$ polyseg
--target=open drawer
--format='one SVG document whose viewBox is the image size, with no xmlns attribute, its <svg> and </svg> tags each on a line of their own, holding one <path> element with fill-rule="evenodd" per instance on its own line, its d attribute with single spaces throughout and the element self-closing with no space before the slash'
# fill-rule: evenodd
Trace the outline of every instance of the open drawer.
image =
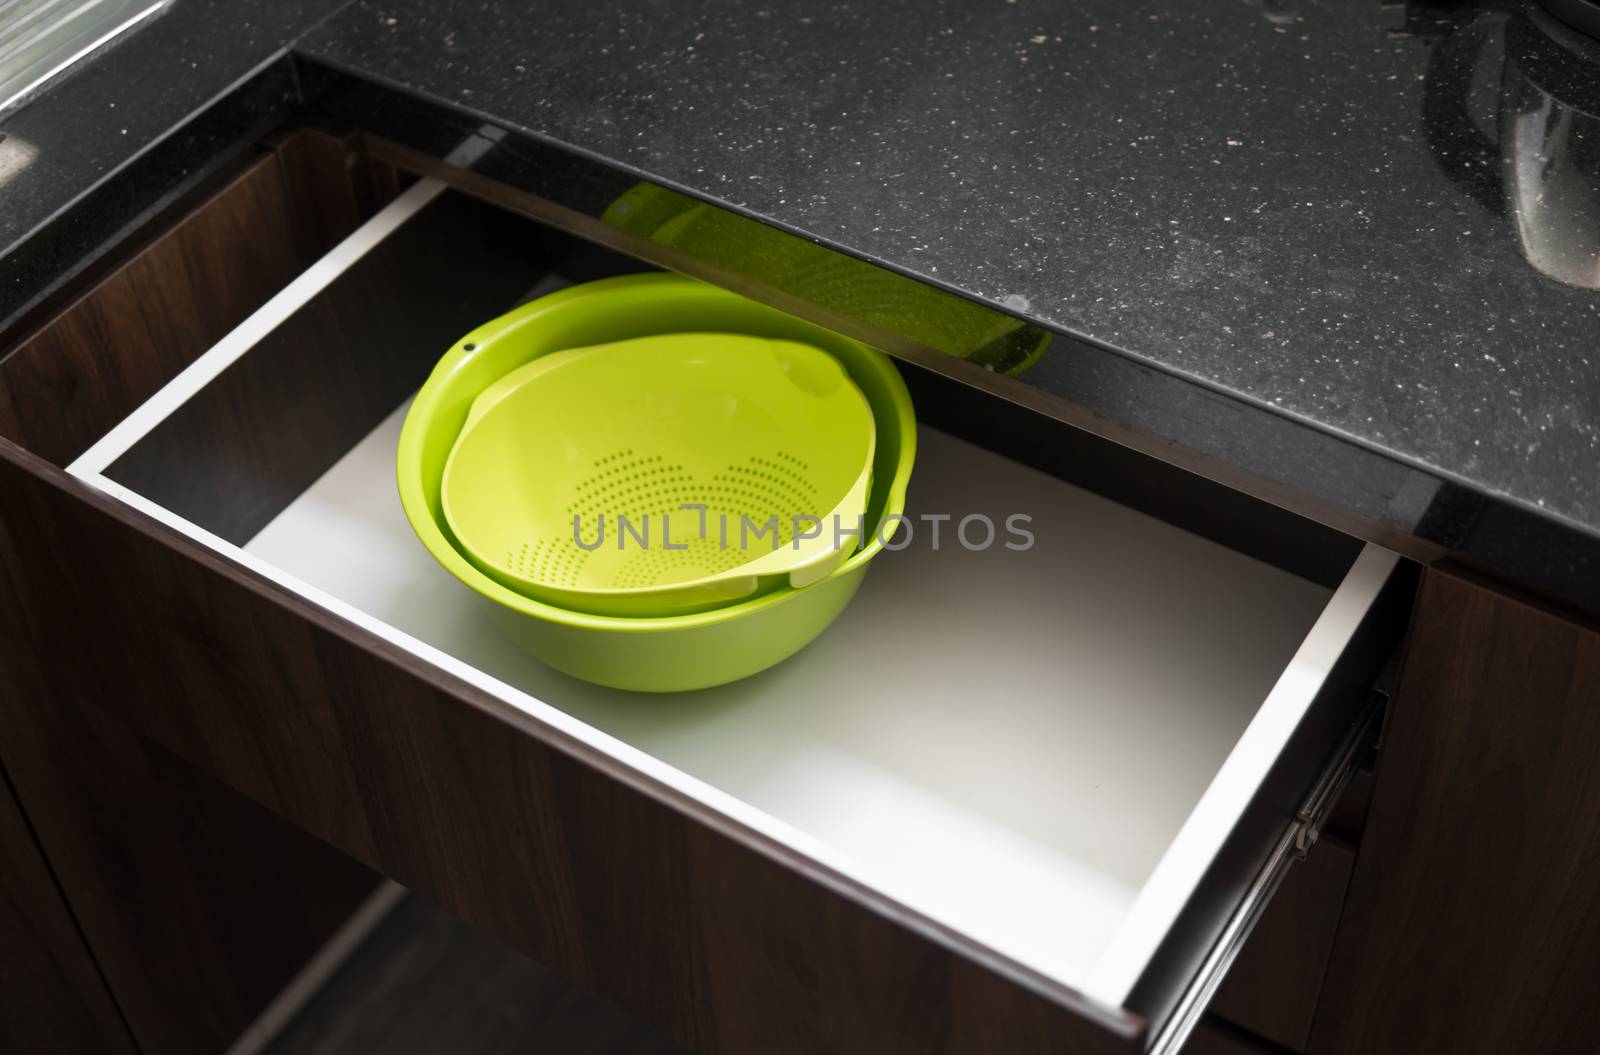
<svg viewBox="0 0 1600 1055">
<path fill-rule="evenodd" d="M 1371 712 L 1371 682 L 1397 642 L 1405 606 L 1394 555 L 1366 546 L 1335 583 L 1318 584 L 939 431 L 924 428 L 909 513 L 950 514 L 938 549 L 925 529 L 903 552 L 884 554 L 841 619 L 799 656 L 743 683 L 677 696 L 634 695 L 575 682 L 522 655 L 411 536 L 393 487 L 393 450 L 407 400 L 451 340 L 530 293 L 640 265 L 421 180 L 80 456 L 68 473 L 14 454 L 12 544 L 35 633 L 59 650 L 63 679 L 128 717 L 151 737 L 317 834 L 705 1051 L 1176 1051 L 1286 865 L 1309 838 Z M 967 514 L 1028 515 L 1029 548 L 961 546 L 951 525 Z"/>
</svg>

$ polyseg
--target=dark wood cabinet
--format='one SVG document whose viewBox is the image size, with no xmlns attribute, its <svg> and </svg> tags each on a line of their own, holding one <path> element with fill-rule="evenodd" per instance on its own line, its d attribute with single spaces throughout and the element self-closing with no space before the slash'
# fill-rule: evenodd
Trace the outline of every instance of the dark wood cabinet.
<svg viewBox="0 0 1600 1055">
<path fill-rule="evenodd" d="M 1305 861 L 1292 868 L 1210 1007 L 1210 1013 L 1240 1026 L 1288 1051 L 1305 1052 L 1323 985 L 1324 974 L 1342 916 L 1344 900 L 1356 854 L 1355 848 L 1334 838 L 1325 838 L 1312 848 Z"/>
<path fill-rule="evenodd" d="M 1183 1050 L 1183 1055 L 1280 1055 L 1277 1050 L 1263 1045 L 1247 1034 L 1231 1029 L 1226 1025 L 1207 1021 L 1200 1024 Z"/>
<path fill-rule="evenodd" d="M 77 631 L 87 614 L 51 625 L 31 598 L 14 561 L 0 561 L 0 757 L 16 795 L 5 829 L 8 858 L 20 845 L 12 835 L 30 829 L 81 929 L 79 954 L 67 955 L 63 925 L 43 906 L 6 948 L 6 1003 L 31 1000 L 29 986 L 80 990 L 84 1012 L 62 1023 L 63 1005 L 39 997 L 37 1014 L 9 1014 L 0 1042 L 23 1029 L 61 1029 L 54 1044 L 0 1044 L 4 1051 L 134 1050 L 168 1053 L 223 1051 L 373 888 L 375 874 L 146 742 L 139 729 L 96 705 L 130 688 L 107 682 L 96 695 L 76 691 L 61 668 L 92 669 L 101 662 L 89 638 Z M 362 198 L 350 182 L 349 143 L 314 132 L 289 136 L 243 164 L 206 198 L 136 244 L 46 327 L 14 344 L 0 365 L 0 433 L 55 458 L 68 458 L 237 324 L 361 220 Z M 43 882 L 20 857 L 5 873 L 4 894 L 40 902 Z M 0 498 L 0 549 L 15 554 L 16 536 L 7 530 L 23 499 L 21 493 Z M 31 563 L 74 560 L 69 544 L 59 537 L 28 556 Z M 168 678 L 167 658 L 153 655 L 145 679 Z M 76 1036 L 92 1031 L 102 1045 L 77 1048 Z M 86 594 L 73 603 L 84 613 L 95 604 Z M 101 978 L 121 1011 L 108 1010 Z M 47 948 L 28 941 L 37 935 L 53 938 Z"/>
<path fill-rule="evenodd" d="M 1371 808 L 1309 1049 L 1315 1055 L 1433 1051 L 1559 1053 L 1600 1049 L 1600 781 L 1600 630 L 1442 571 L 1426 575 L 1412 625 L 1410 648 L 1377 768 Z"/>
<path fill-rule="evenodd" d="M 1339 541 L 1315 562 L 1330 582 L 1307 580 L 1182 531 L 1181 520 L 1202 515 L 1203 491 L 1166 504 L 1167 525 L 948 438 L 925 440 L 958 472 L 1018 488 L 1136 533 L 1138 553 L 1105 527 L 1083 544 L 1116 548 L 1151 606 L 1180 596 L 1190 613 L 1161 624 L 1177 648 L 1213 669 L 1212 711 L 1191 707 L 1192 681 L 1152 695 L 1172 723 L 1211 715 L 1233 732 L 1220 739 L 1206 722 L 1208 768 L 1175 781 L 1165 770 L 1193 764 L 1194 743 L 1152 741 L 1142 725 L 1091 692 L 1080 701 L 1142 778 L 1101 802 L 1063 802 L 1092 848 L 1097 827 L 1149 826 L 1143 871 L 1099 883 L 1048 843 L 1037 844 L 1075 892 L 1033 898 L 1077 907 L 1052 922 L 1088 962 L 1069 965 L 996 899 L 953 902 L 923 877 L 857 843 L 847 851 L 728 795 L 715 777 L 683 773 L 574 714 L 670 707 L 706 717 L 765 705 L 748 686 L 685 702 L 608 699 L 563 681 L 541 686 L 569 709 L 556 714 L 494 666 L 474 667 L 460 641 L 429 646 L 384 623 L 407 613 L 328 604 L 268 560 L 239 550 L 355 450 L 374 468 L 341 493 L 378 495 L 362 511 L 382 533 L 395 527 L 387 420 L 455 337 L 573 268 L 612 273 L 631 265 L 497 207 L 419 183 L 326 266 L 221 360 L 194 374 L 196 387 L 116 457 L 106 474 L 69 475 L 27 446 L 67 460 L 193 351 L 151 367 L 145 341 L 125 348 L 146 372 L 103 367 L 103 345 L 58 367 L 82 372 L 70 435 L 18 422 L 19 445 L 0 444 L 15 640 L 33 661 L 36 699 L 68 702 L 21 716 L 16 733 L 59 745 L 90 736 L 52 723 L 104 719 L 105 752 L 123 727 L 379 871 L 708 1052 L 850 1050 L 1142 1051 L 1211 971 L 1208 952 L 1285 859 L 1275 849 L 1304 823 L 1296 814 L 1367 708 L 1371 680 L 1394 646 L 1405 607 L 1392 556 Z M 938 789 L 941 770 L 912 773 L 929 786 L 876 825 L 885 844 L 920 824 L 920 853 L 946 850 L 932 823 L 966 823 Z M 972 658 L 1019 680 L 1010 707 L 1030 708 L 1060 685 L 1029 672 L 1054 657 L 1048 648 Z M 34 779 L 44 810 L 90 810 L 71 759 L 60 758 Z M 915 707 L 923 691 L 896 680 L 906 722 L 927 724 L 962 751 L 966 709 Z M 1211 568 L 1212 585 L 1187 595 L 1175 586 L 1195 565 L 1150 576 L 1151 554 L 1180 548 Z M 28 386 L 54 334 L 47 330 L 0 366 L 0 382 Z M 1087 622 L 1096 608 L 1079 589 L 1029 621 L 1041 633 L 1065 615 Z M 1022 802 L 988 816 L 990 852 L 1014 853 L 1008 827 L 1034 812 Z M 1327 546 L 1329 534 L 1280 516 L 1270 555 L 1293 552 L 1286 535 Z M 86 877 L 101 842 L 77 850 L 63 834 L 61 853 Z M 1118 923 L 1090 942 L 1105 889 L 1130 884 L 1106 904 Z M 382 581 L 427 583 L 434 570 L 409 564 Z M 1011 742 L 1040 779 L 1062 768 Z M 783 669 L 831 679 L 828 660 Z M 785 706 L 797 717 L 814 709 L 791 687 Z M 1102 584 L 1106 604 L 1127 604 L 1127 587 Z M 863 771 L 895 764 L 892 753 L 861 757 Z M 1258 627 L 1248 638 L 1225 632 L 1236 616 Z M 167 914 L 179 918 L 195 899 L 178 896 Z M 73 649 L 94 654 L 94 664 L 69 663 Z M 1220 649 L 1254 672 L 1242 679 Z"/>
<path fill-rule="evenodd" d="M 33 852 L 11 895 L 46 907 L 36 931 L 0 920 L 86 1007 L 75 1024 L 139 1051 L 214 1052 L 235 1036 L 385 874 L 701 1052 L 1143 1052 L 1198 1015 L 1228 943 L 1277 890 L 1186 1050 L 1191 1053 L 1586 1050 L 1599 1026 L 1582 1001 L 1600 986 L 1591 949 L 1600 929 L 1594 831 L 1600 787 L 1589 775 L 1600 730 L 1600 650 L 1593 630 L 1438 572 L 1428 572 L 1376 771 L 1361 771 L 1331 815 L 1308 816 L 1308 802 L 1360 757 L 1347 747 L 1404 632 L 1417 569 L 1277 510 L 1246 531 L 1254 500 L 1160 482 L 1164 468 L 1125 451 L 1072 479 L 1072 457 L 1039 454 L 1055 423 L 969 431 L 979 448 L 1025 437 L 1038 485 L 1148 498 L 1158 545 L 1175 542 L 1186 523 L 1297 580 L 1305 615 L 1139 874 L 1124 880 L 1131 957 L 1072 980 L 939 906 L 908 897 L 711 781 L 683 774 L 598 720 L 638 703 L 587 697 L 561 680 L 538 683 L 572 705 L 553 709 L 484 654 L 399 629 L 364 600 L 312 586 L 245 546 L 337 465 L 366 450 L 390 502 L 392 447 L 382 430 L 450 340 L 575 267 L 598 275 L 644 266 L 478 200 L 420 183 L 328 283 L 309 289 L 99 470 L 63 469 L 393 196 L 402 180 L 366 167 L 355 138 L 301 132 L 276 138 L 205 200 L 148 236 L 47 324 L 13 342 L 0 367 L 0 522 L 0 756 L 16 795 L 0 825 L 8 856 Z M 1162 753 L 1136 742 L 1127 760 L 1160 784 Z M 1124 814 L 1099 804 L 1085 826 L 1103 843 Z M 695 701 L 695 721 L 710 722 L 739 702 L 730 694 Z M 1275 885 L 1316 820 L 1329 834 Z M 1241 637 L 1281 630 L 1241 609 Z M 967 415 L 941 402 L 939 420 L 956 432 Z M 914 642 L 927 656 L 954 638 Z M 1061 450 L 1103 450 L 1080 436 Z"/>
<path fill-rule="evenodd" d="M 130 726 L 80 702 L 73 693 L 56 691 L 24 701 L 9 695 L 0 709 L 0 748 L 42 847 L 141 1051 L 212 1053 L 226 1048 L 372 890 L 378 878 L 359 865 L 164 753 L 146 747 Z"/>
<path fill-rule="evenodd" d="M 0 780 L 0 948 L 5 950 L 0 959 L 0 1052 L 55 1052 L 61 1055 L 132 1055 L 137 1050 L 40 848 L 8 786 Z"/>
</svg>

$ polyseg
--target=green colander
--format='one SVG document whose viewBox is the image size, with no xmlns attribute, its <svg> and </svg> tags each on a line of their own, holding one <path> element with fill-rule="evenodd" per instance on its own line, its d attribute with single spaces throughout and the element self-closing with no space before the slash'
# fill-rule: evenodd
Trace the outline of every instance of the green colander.
<svg viewBox="0 0 1600 1055">
<path fill-rule="evenodd" d="M 801 588 L 825 579 L 856 547 L 868 496 L 876 434 L 871 409 L 836 358 L 810 344 L 728 333 L 673 333 L 556 352 L 510 372 L 477 396 L 445 467 L 441 495 L 445 517 L 467 556 L 496 580 L 531 597 L 572 610 L 619 616 L 656 616 L 703 610 L 783 585 Z"/>
<path fill-rule="evenodd" d="M 538 299 L 467 334 L 441 358 L 408 410 L 396 455 L 397 482 L 403 511 L 425 548 L 452 575 L 486 599 L 485 610 L 514 643 L 550 666 L 579 678 L 620 689 L 663 692 L 705 688 L 752 675 L 793 655 L 826 629 L 850 601 L 903 511 L 914 460 L 916 429 L 909 393 L 889 358 L 861 344 L 732 293 L 674 274 L 645 274 L 590 282 Z M 864 543 L 822 581 L 803 589 L 784 587 L 707 611 L 667 617 L 629 618 L 576 612 L 530 598 L 493 579 L 464 556 L 442 513 L 441 488 L 444 466 L 477 396 L 508 373 L 551 352 L 680 331 L 732 332 L 812 344 L 836 357 L 870 404 L 877 433 Z"/>
</svg>

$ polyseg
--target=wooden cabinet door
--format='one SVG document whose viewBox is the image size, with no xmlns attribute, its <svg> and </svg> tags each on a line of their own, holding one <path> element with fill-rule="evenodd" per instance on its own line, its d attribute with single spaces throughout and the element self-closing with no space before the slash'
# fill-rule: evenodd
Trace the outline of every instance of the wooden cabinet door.
<svg viewBox="0 0 1600 1055">
<path fill-rule="evenodd" d="M 0 784 L 0 937 L 0 1052 L 51 1052 L 66 1055 L 134 1055 L 133 1043 L 20 809 L 7 784 Z"/>
<path fill-rule="evenodd" d="M 1440 572 L 1427 573 L 1413 622 L 1411 646 L 1379 760 L 1372 805 L 1309 1050 L 1315 1055 L 1410 1053 L 1574 1053 L 1600 1050 L 1600 640 L 1597 630 Z"/>
</svg>

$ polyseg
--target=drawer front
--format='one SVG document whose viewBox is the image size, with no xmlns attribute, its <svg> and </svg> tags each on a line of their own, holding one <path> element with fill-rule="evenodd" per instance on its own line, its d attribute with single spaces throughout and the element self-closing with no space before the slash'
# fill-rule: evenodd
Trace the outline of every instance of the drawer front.
<svg viewBox="0 0 1600 1055">
<path fill-rule="evenodd" d="M 1176 1048 L 1231 955 L 1273 888 L 1303 800 L 1365 707 L 1366 687 L 1396 635 L 1391 555 L 1365 551 L 1299 645 L 1298 628 L 1255 695 L 1234 697 L 1222 718 L 1238 721 L 1185 811 L 1082 992 L 962 929 L 776 830 L 611 746 L 453 656 L 238 549 L 352 447 L 392 460 L 372 420 L 414 388 L 437 349 L 502 307 L 541 274 L 542 230 L 463 199 L 444 198 L 423 214 L 386 211 L 241 328 L 97 445 L 120 452 L 113 480 L 81 468 L 106 489 L 93 488 L 14 445 L 0 443 L 0 484 L 8 495 L 0 557 L 23 614 L 15 640 L 44 658 L 68 690 L 115 712 L 146 735 L 298 824 L 704 1051 L 1133 1051 Z M 1060 802 L 1061 815 L 1104 824 L 1094 800 Z M 1029 704 L 1053 701 L 1049 680 L 1023 680 Z M 1184 533 L 1141 522 L 1155 533 L 1136 561 Z M 413 209 L 433 200 L 421 185 L 395 205 Z M 1181 631 L 1183 653 L 1220 666 Z M 1275 629 L 1252 607 L 1252 635 Z"/>
<path fill-rule="evenodd" d="M 0 441 L 5 573 L 28 618 L 21 638 L 69 687 L 287 818 L 573 979 L 672 1031 L 683 1044 L 710 1052 L 857 1051 L 1132 1052 L 1140 1049 L 1140 1023 L 1101 1011 L 1042 980 L 992 968 L 982 949 L 964 947 L 873 897 L 724 822 L 450 678 L 109 500 L 6 441 Z"/>
</svg>

